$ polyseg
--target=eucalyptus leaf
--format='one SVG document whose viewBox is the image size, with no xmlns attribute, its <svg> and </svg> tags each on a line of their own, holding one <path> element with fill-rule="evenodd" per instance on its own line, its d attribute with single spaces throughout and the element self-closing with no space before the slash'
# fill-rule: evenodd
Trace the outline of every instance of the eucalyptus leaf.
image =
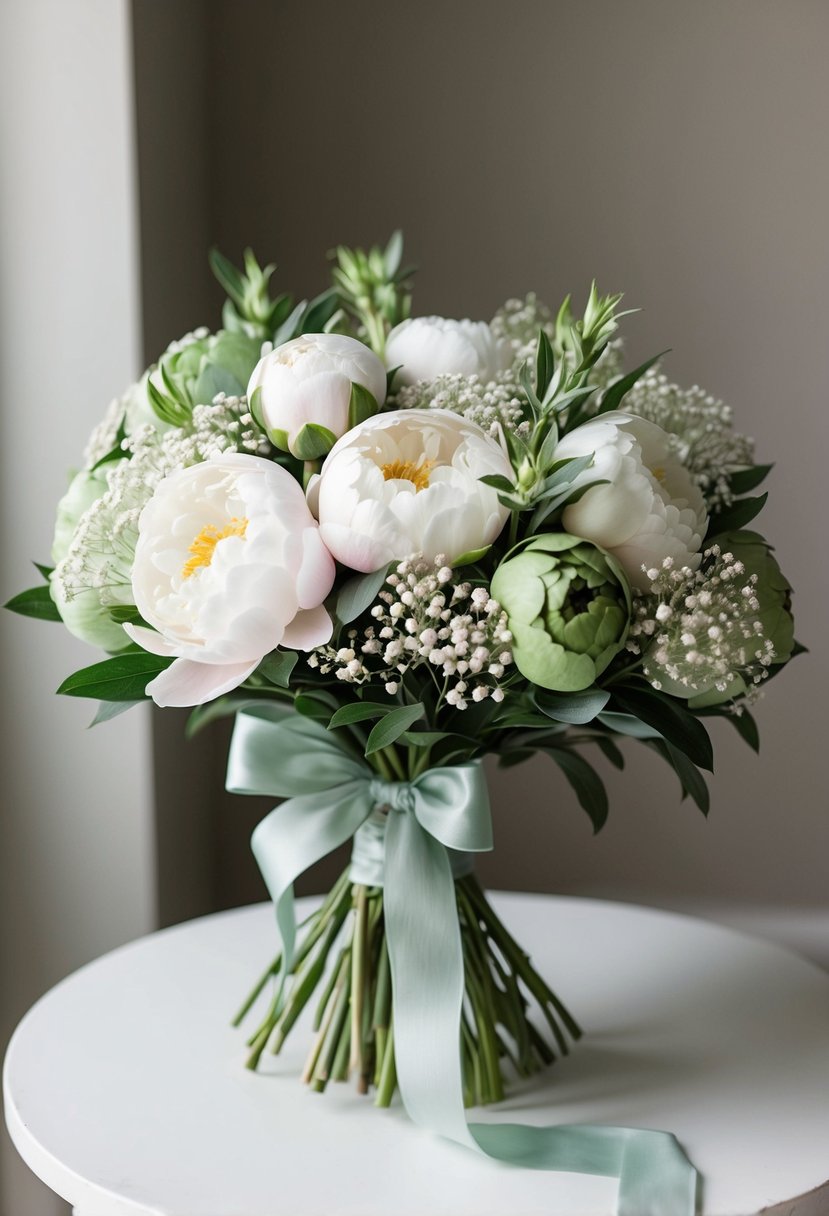
<svg viewBox="0 0 829 1216">
<path fill-rule="evenodd" d="M 580 692 L 570 693 L 558 693 L 546 690 L 539 690 L 535 696 L 535 704 L 546 716 L 560 722 L 581 725 L 591 722 L 601 711 L 610 699 L 610 693 L 595 687 Z"/>
</svg>

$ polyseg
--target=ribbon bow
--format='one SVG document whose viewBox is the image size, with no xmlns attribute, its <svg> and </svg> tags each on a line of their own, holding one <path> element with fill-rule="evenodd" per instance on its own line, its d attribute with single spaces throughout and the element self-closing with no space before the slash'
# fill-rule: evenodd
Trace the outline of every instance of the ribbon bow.
<svg viewBox="0 0 829 1216">
<path fill-rule="evenodd" d="M 512 1123 L 467 1124 L 464 1108 L 458 1032 L 464 991 L 463 954 L 455 899 L 452 857 L 492 849 L 491 819 L 486 784 L 480 762 L 428 770 L 410 782 L 384 782 L 362 760 L 316 722 L 265 704 L 238 714 L 229 756 L 227 788 L 232 793 L 265 794 L 288 798 L 256 827 L 251 844 L 274 904 L 283 953 L 282 986 L 293 962 L 296 933 L 292 884 L 309 866 L 360 831 L 379 806 L 389 809 L 384 833 L 374 833 L 372 850 L 379 850 L 384 891 L 384 911 L 393 989 L 396 1073 L 403 1102 L 412 1121 L 490 1157 L 526 1168 L 587 1173 L 619 1178 L 618 1216 L 695 1216 L 698 1175 L 671 1133 L 628 1128 L 576 1125 L 539 1127 Z"/>
</svg>

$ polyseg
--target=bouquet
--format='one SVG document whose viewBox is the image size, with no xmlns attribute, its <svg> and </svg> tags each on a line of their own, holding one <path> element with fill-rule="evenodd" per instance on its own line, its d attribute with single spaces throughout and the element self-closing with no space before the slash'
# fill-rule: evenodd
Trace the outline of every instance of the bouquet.
<svg viewBox="0 0 829 1216">
<path fill-rule="evenodd" d="M 713 766 L 706 719 L 725 716 L 753 749 L 759 744 L 750 705 L 795 652 L 790 589 L 767 540 L 751 527 L 767 496 L 753 494 L 768 472 L 722 402 L 670 382 L 655 358 L 627 372 L 619 330 L 621 297 L 592 290 L 580 317 L 567 298 L 554 314 L 533 295 L 507 302 L 489 323 L 410 315 L 412 277 L 397 233 L 385 248 L 335 250 L 332 287 L 310 302 L 271 292 L 272 271 L 247 252 L 243 271 L 214 251 L 211 266 L 228 296 L 219 331 L 197 330 L 176 342 L 106 411 L 58 508 L 51 567 L 39 566 L 45 582 L 8 605 L 32 616 L 59 621 L 109 656 L 64 680 L 58 692 L 101 700 L 97 723 L 150 698 L 159 706 L 192 706 L 191 730 L 221 715 L 236 715 L 227 787 L 288 798 L 255 831 L 253 847 L 276 905 L 280 950 L 240 1012 L 240 1021 L 270 983 L 272 998 L 249 1042 L 249 1067 L 280 1047 L 309 1001 L 316 1011 L 304 1078 L 316 1090 L 351 1076 L 384 1107 L 398 1086 L 413 1117 L 498 1156 L 510 1156 L 479 1128 L 462 1124 L 463 1106 L 498 1102 L 508 1080 L 549 1066 L 581 1034 L 577 1022 L 495 913 L 472 870 L 473 854 L 492 846 L 482 757 L 513 766 L 540 751 L 559 767 L 598 832 L 608 812 L 606 792 L 591 756 L 623 768 L 622 739 L 639 741 L 675 770 L 682 793 L 708 812 L 704 772 Z M 351 838 L 353 861 L 296 938 L 291 893 L 294 880 L 314 860 Z M 578 1167 L 613 1172 L 597 1140 Z"/>
</svg>

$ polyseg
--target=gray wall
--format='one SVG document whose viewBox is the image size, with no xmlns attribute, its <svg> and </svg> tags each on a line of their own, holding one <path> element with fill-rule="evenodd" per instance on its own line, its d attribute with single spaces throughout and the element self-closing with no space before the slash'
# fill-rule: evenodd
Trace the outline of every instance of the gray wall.
<svg viewBox="0 0 829 1216">
<path fill-rule="evenodd" d="M 741 428 L 756 436 L 759 459 L 777 461 L 763 523 L 796 587 L 799 636 L 813 649 L 778 680 L 757 710 L 764 741 L 757 759 L 725 723 L 716 730 L 717 767 L 710 820 L 678 800 L 675 780 L 656 757 L 628 746 L 629 771 L 608 776 L 613 801 L 610 823 L 596 840 L 558 773 L 542 761 L 492 777 L 497 809 L 497 852 L 481 868 L 492 883 L 536 889 L 575 890 L 678 905 L 701 899 L 826 906 L 829 835 L 822 756 L 827 653 L 822 631 L 827 590 L 822 535 L 827 426 L 824 346 L 829 174 L 824 132 L 829 94 L 824 58 L 829 39 L 829 8 L 821 3 L 754 0 L 567 4 L 455 0 L 450 4 L 317 3 L 306 6 L 215 0 L 205 7 L 206 103 L 200 114 L 206 193 L 190 231 L 173 197 L 164 222 L 180 223 L 184 245 L 199 258 L 206 235 L 233 258 L 251 243 L 263 259 L 280 261 L 279 283 L 308 294 L 324 285 L 324 252 L 339 241 L 371 243 L 402 225 L 410 254 L 419 265 L 417 310 L 487 317 L 506 296 L 533 288 L 554 304 L 568 291 L 582 299 L 592 276 L 643 311 L 626 324 L 632 360 L 671 346 L 668 369 L 682 383 L 699 382 L 734 405 Z M 252 810 L 234 800 L 217 811 L 225 842 L 222 900 L 244 899 L 257 891 L 244 840 Z M 158 14 L 151 0 L 139 0 L 139 56 Z"/>
</svg>

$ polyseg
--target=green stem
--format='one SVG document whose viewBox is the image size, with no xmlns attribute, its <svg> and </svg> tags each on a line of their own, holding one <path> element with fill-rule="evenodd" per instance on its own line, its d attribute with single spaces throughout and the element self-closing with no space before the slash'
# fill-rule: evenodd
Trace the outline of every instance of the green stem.
<svg viewBox="0 0 829 1216">
<path fill-rule="evenodd" d="M 394 1050 L 394 1044 L 393 1023 L 388 1030 L 380 1073 L 380 1077 L 374 1104 L 379 1107 L 389 1107 L 397 1083 Z"/>
</svg>

